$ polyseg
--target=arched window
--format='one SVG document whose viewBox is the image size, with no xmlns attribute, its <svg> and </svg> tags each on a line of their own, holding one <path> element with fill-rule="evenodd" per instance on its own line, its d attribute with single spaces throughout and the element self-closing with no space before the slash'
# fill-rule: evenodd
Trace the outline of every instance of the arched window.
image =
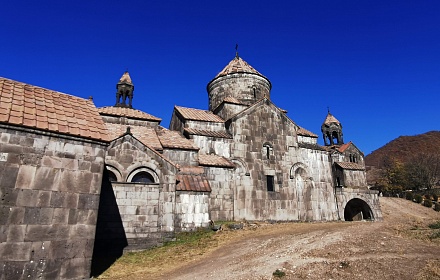
<svg viewBox="0 0 440 280">
<path fill-rule="evenodd" d="M 136 173 L 133 177 L 131 181 L 131 182 L 136 183 L 143 183 L 145 184 L 154 183 L 154 179 L 152 175 L 147 172 L 143 171 Z"/>
<path fill-rule="evenodd" d="M 263 158 L 266 159 L 270 159 L 270 155 L 272 154 L 273 150 L 273 148 L 271 144 L 267 142 L 263 144 L 263 149 L 262 154 L 263 152 Z"/>
<path fill-rule="evenodd" d="M 110 182 L 116 182 L 117 180 L 117 176 L 112 171 L 108 170 L 107 171 L 107 175 Z"/>
</svg>

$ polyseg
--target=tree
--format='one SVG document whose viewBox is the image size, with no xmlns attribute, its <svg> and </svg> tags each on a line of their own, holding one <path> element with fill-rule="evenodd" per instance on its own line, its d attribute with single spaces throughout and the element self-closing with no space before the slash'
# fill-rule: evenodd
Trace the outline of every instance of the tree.
<svg viewBox="0 0 440 280">
<path fill-rule="evenodd" d="M 436 154 L 431 154 L 421 153 L 416 155 L 415 155 L 404 165 L 405 173 L 407 188 L 416 189 L 414 190 L 430 189 L 436 184 L 440 175 L 440 153 Z"/>
</svg>

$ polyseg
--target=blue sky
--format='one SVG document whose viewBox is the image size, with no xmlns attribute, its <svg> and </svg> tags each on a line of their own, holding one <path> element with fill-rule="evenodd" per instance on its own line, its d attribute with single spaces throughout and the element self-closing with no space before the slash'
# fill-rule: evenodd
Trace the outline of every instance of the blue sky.
<svg viewBox="0 0 440 280">
<path fill-rule="evenodd" d="M 235 56 L 235 44 L 239 44 L 239 56 L 272 81 L 271 99 L 278 106 L 288 111 L 288 116 L 299 125 L 319 135 L 319 143 L 323 143 L 320 128 L 329 107 L 333 115 L 342 122 L 345 142 L 352 141 L 367 155 L 400 135 L 413 135 L 439 129 L 440 55 L 440 1 L 312 1 L 128 1 L 17 1 L 2 2 L 0 57 L 0 76 L 87 98 L 93 96 L 96 107 L 115 105 L 115 86 L 124 71 L 128 69 L 135 85 L 133 107 L 162 118 L 162 125 L 168 128 L 174 105 L 203 109 L 208 107 L 206 85 Z"/>
</svg>

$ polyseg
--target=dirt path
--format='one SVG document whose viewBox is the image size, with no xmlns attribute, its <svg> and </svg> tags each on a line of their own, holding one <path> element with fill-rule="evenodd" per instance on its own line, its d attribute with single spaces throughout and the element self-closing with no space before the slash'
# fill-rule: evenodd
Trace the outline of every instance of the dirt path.
<svg viewBox="0 0 440 280">
<path fill-rule="evenodd" d="M 255 229 L 243 230 L 243 234 L 235 236 L 201 259 L 185 264 L 179 264 L 175 270 L 162 275 L 158 279 L 274 279 L 273 272 L 278 269 L 287 274 L 281 279 L 440 279 L 440 240 L 433 242 L 422 237 L 427 234 L 426 225 L 440 219 L 440 213 L 408 201 L 396 198 L 381 198 L 381 205 L 384 217 L 384 222 L 350 222 L 312 223 L 295 223 L 271 225 L 262 225 Z"/>
</svg>

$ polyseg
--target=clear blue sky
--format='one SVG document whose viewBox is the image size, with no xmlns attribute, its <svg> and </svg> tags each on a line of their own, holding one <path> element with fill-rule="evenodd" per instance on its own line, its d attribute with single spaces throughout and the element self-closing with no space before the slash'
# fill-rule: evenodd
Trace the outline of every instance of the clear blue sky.
<svg viewBox="0 0 440 280">
<path fill-rule="evenodd" d="M 128 69 L 135 85 L 134 107 L 161 118 L 163 126 L 168 127 L 174 105 L 203 109 L 208 107 L 206 85 L 235 55 L 235 44 L 239 43 L 239 54 L 247 62 L 271 80 L 273 86 L 271 96 L 273 103 L 288 111 L 288 116 L 298 124 L 319 135 L 319 142 L 323 144 L 320 129 L 328 108 L 343 124 L 345 142 L 352 140 L 366 155 L 400 135 L 413 135 L 440 129 L 440 1 L 312 1 L 127 1 L 3 1 L 1 7 L 0 76 L 87 98 L 92 94 L 96 107 L 113 106 L 115 102 L 115 86 L 124 71 Z"/>
</svg>

